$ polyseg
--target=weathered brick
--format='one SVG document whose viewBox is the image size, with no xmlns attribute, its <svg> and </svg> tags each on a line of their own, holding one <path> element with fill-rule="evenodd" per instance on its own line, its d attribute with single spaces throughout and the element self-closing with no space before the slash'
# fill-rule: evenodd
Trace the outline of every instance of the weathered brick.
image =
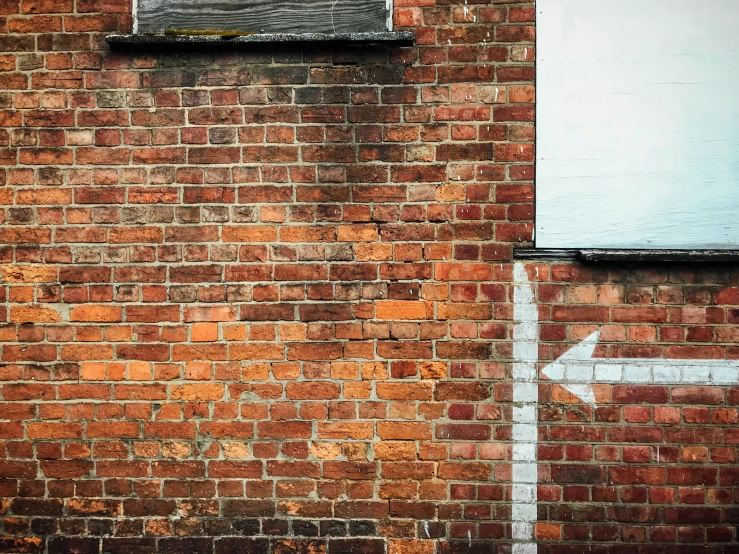
<svg viewBox="0 0 739 554">
<path fill-rule="evenodd" d="M 521 291 L 513 251 L 535 239 L 536 6 L 529 0 L 397 0 L 392 18 L 397 27 L 414 31 L 415 45 L 356 48 L 336 45 L 248 49 L 101 50 L 104 35 L 131 32 L 133 7 L 131 0 L 10 0 L 0 4 L 0 82 L 0 244 L 0 513 L 4 519 L 0 552 L 61 552 L 466 554 L 509 550 L 517 418 L 530 416 L 513 384 Z M 551 553 L 593 552 L 731 552 L 739 515 L 734 507 L 739 387 L 639 382 L 595 386 L 596 409 L 544 378 L 526 396 L 538 400 L 538 509 L 533 538 Z M 542 260 L 524 262 L 537 306 L 540 369 L 598 330 L 594 359 L 731 360 L 738 358 L 739 282 L 731 264 L 601 265 Z"/>
</svg>

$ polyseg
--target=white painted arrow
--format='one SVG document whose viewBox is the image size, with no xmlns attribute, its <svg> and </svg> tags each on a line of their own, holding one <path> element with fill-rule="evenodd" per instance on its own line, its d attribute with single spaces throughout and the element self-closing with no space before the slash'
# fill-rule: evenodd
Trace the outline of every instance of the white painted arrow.
<svg viewBox="0 0 739 554">
<path fill-rule="evenodd" d="M 739 385 L 739 361 L 735 360 L 669 359 L 653 358 L 617 358 L 609 359 L 591 358 L 598 341 L 600 332 L 596 331 L 584 340 L 542 370 L 544 375 L 587 403 L 597 407 L 592 384 L 646 384 L 716 386 Z"/>
<path fill-rule="evenodd" d="M 537 418 L 539 374 L 536 369 L 538 364 L 538 311 L 536 303 L 535 285 L 530 282 L 523 263 L 514 265 L 513 279 L 514 289 L 512 386 L 513 390 L 512 439 L 512 524 L 511 528 L 512 554 L 536 554 L 538 549 L 535 537 L 535 526 L 537 519 L 537 457 L 538 435 Z M 679 385 L 739 385 L 739 360 L 704 360 L 627 358 L 609 359 L 592 358 L 600 333 L 595 332 L 542 370 L 544 375 L 587 403 L 597 406 L 592 384 L 656 384 Z"/>
</svg>

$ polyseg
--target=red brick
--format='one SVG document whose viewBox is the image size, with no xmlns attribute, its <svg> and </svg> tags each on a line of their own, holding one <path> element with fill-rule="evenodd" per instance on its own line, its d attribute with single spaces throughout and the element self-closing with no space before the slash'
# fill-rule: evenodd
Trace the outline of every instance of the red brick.
<svg viewBox="0 0 739 554">
<path fill-rule="evenodd" d="M 311 437 L 312 431 L 310 422 L 291 421 L 289 422 L 261 422 L 257 423 L 257 429 L 259 438 L 264 439 L 276 438 L 281 439 L 290 439 L 307 438 Z"/>
<path fill-rule="evenodd" d="M 10 0 L 0 4 L 0 81 L 0 224 L 0 397 L 0 512 L 4 521 L 0 552 L 184 552 L 424 554 L 510 550 L 513 412 L 514 252 L 535 239 L 535 7 L 528 1 L 396 0 L 394 23 L 415 33 L 414 47 L 228 50 L 173 53 L 100 49 L 106 35 L 132 31 L 132 0 Z M 596 386 L 597 409 L 548 382 L 539 384 L 539 515 L 534 537 L 552 554 L 578 551 L 585 543 L 594 551 L 724 552 L 735 539 L 739 387 L 621 383 Z M 739 360 L 739 280 L 731 265 L 601 265 L 541 260 L 524 262 L 538 303 L 540 360 L 556 359 L 595 331 L 601 332 L 594 358 Z"/>
</svg>

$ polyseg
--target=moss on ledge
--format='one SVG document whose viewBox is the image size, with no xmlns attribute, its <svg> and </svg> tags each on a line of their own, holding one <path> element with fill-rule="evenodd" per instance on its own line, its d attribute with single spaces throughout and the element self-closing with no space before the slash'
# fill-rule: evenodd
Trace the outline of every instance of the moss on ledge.
<svg viewBox="0 0 739 554">
<path fill-rule="evenodd" d="M 220 30 L 206 29 L 202 30 L 190 29 L 166 29 L 163 34 L 165 36 L 216 36 L 224 39 L 233 38 L 241 36 L 246 36 L 254 34 L 253 32 L 248 32 L 232 30 Z"/>
</svg>

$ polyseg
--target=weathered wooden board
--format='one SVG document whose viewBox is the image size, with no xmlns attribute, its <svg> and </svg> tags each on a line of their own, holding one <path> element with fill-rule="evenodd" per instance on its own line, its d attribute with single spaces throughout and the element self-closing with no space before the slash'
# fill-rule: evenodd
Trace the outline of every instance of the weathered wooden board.
<svg viewBox="0 0 739 554">
<path fill-rule="evenodd" d="M 202 30 L 235 31 L 261 33 L 331 33 L 380 32 L 388 30 L 388 0 L 138 0 L 137 15 L 137 29 L 139 33 L 190 30 Z"/>
<path fill-rule="evenodd" d="M 649 0 L 594 1 L 590 0 L 545 0 L 537 3 L 537 99 L 536 248 L 713 249 L 736 249 L 739 244 L 739 56 L 739 1 L 727 0 Z"/>
</svg>

